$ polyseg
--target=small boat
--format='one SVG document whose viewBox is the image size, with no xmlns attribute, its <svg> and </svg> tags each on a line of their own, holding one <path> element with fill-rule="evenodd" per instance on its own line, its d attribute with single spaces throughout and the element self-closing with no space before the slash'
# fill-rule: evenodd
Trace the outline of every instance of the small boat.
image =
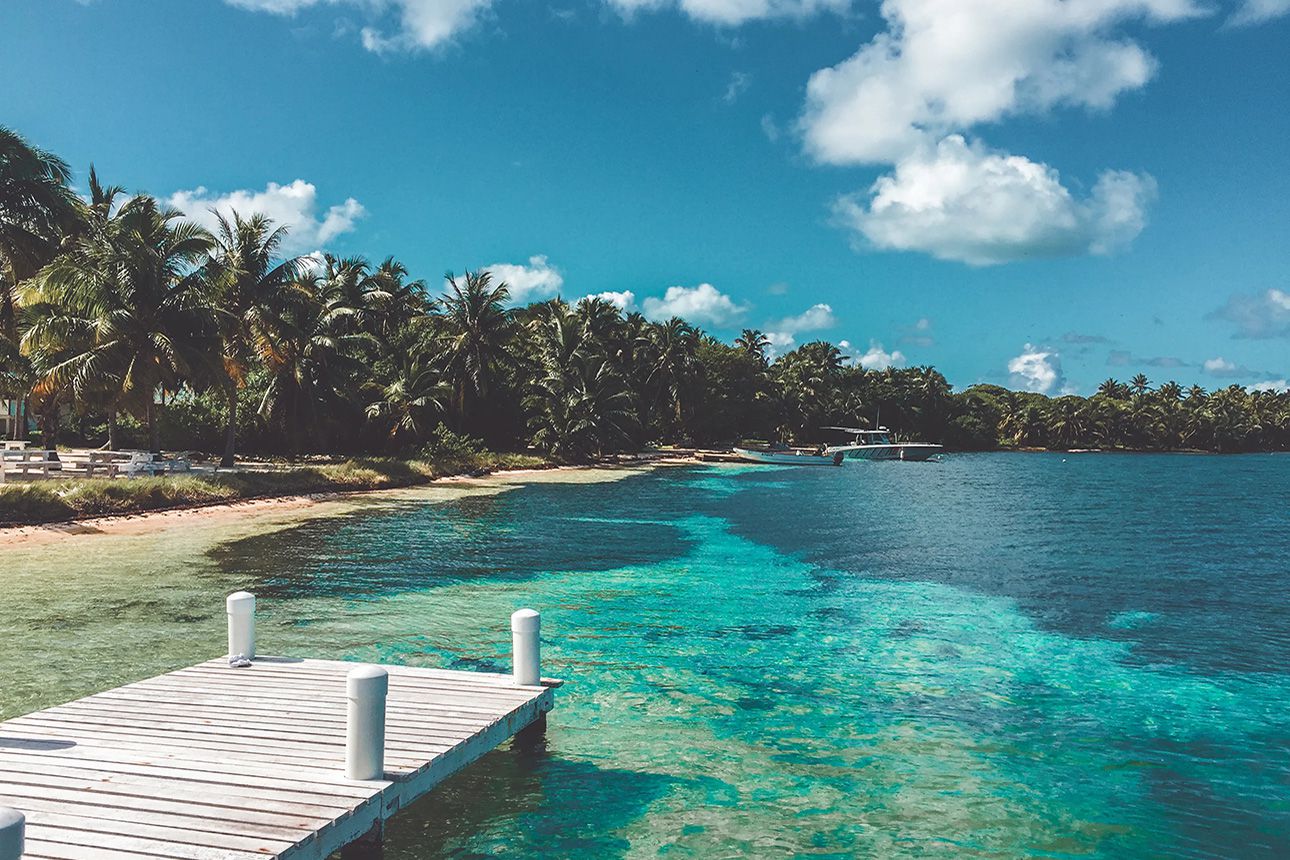
<svg viewBox="0 0 1290 860">
<path fill-rule="evenodd" d="M 732 452 L 740 461 L 766 464 L 802 466 L 816 465 L 841 466 L 844 457 L 839 454 L 820 453 L 813 451 L 790 449 L 775 450 L 769 449 L 756 449 L 735 447 Z"/>
<path fill-rule="evenodd" d="M 841 427 L 824 427 L 820 429 L 844 432 L 854 437 L 850 443 L 830 446 L 825 449 L 825 455 L 839 455 L 849 460 L 902 461 L 920 462 L 929 460 L 945 450 L 940 444 L 916 442 L 892 442 L 890 430 L 882 426 L 875 430 Z"/>
</svg>

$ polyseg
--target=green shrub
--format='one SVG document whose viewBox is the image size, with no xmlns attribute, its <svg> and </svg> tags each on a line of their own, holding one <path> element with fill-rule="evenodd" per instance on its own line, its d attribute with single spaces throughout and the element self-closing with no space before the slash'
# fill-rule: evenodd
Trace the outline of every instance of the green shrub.
<svg viewBox="0 0 1290 860">
<path fill-rule="evenodd" d="M 243 499 L 398 488 L 423 484 L 444 475 L 480 472 L 500 468 L 531 468 L 543 465 L 542 459 L 515 454 L 498 455 L 486 450 L 479 441 L 445 430 L 437 434 L 425 459 L 364 458 L 264 472 L 239 472 L 108 479 L 100 478 L 65 478 L 32 483 L 0 485 L 0 524 L 28 524 L 215 504 Z"/>
<path fill-rule="evenodd" d="M 482 441 L 464 434 L 456 433 L 445 425 L 441 424 L 436 427 L 429 440 L 421 451 L 421 458 L 431 464 L 436 474 L 456 474 L 485 470 L 492 467 L 495 456 L 486 449 Z"/>
<path fill-rule="evenodd" d="M 0 522 L 15 524 L 28 524 L 60 521 L 70 519 L 78 512 L 49 484 L 8 484 L 0 488 Z"/>
</svg>

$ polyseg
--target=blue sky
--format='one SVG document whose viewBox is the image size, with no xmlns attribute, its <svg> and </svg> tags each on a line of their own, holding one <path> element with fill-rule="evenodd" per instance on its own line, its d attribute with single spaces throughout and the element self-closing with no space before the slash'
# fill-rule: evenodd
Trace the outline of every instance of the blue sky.
<svg viewBox="0 0 1290 860">
<path fill-rule="evenodd" d="M 823 336 L 868 365 L 933 363 L 958 387 L 987 381 L 1035 390 L 1089 393 L 1108 375 L 1220 385 L 1284 385 L 1290 366 L 1290 0 L 621 0 L 167 0 L 6 0 L 0 10 L 0 121 L 71 162 L 81 183 L 92 160 L 105 180 L 165 197 L 201 220 L 212 206 L 258 207 L 292 225 L 294 251 L 397 256 L 433 284 L 448 269 L 490 267 L 531 298 L 608 293 L 656 317 L 677 311 L 726 339 L 746 325 L 771 331 L 782 349 Z"/>
</svg>

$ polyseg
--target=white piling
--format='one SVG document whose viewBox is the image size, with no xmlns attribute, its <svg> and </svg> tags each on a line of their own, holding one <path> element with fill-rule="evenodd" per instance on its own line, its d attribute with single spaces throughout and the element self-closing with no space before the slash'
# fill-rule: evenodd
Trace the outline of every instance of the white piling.
<svg viewBox="0 0 1290 860">
<path fill-rule="evenodd" d="M 540 613 L 532 609 L 525 608 L 514 612 L 511 617 L 511 625 L 513 636 L 513 672 L 515 685 L 534 686 L 539 685 L 541 677 L 540 654 L 540 632 L 541 620 Z"/>
<path fill-rule="evenodd" d="M 25 816 L 16 810 L 5 808 L 0 808 L 0 860 L 19 860 L 24 851 Z"/>
<path fill-rule="evenodd" d="M 240 655 L 253 660 L 255 656 L 255 598 L 253 594 L 243 591 L 227 596 L 226 607 L 228 622 L 228 641 L 229 657 Z"/>
<path fill-rule="evenodd" d="M 347 718 L 346 777 L 355 780 L 374 780 L 384 778 L 385 719 L 388 688 L 388 672 L 379 666 L 361 666 L 350 671 L 347 676 L 348 713 Z"/>
</svg>

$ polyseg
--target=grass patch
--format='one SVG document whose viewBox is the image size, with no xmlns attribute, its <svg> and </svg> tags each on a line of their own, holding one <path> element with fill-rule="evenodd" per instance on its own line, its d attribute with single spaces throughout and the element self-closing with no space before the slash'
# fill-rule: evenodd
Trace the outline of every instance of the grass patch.
<svg viewBox="0 0 1290 860">
<path fill-rule="evenodd" d="M 278 471 L 106 479 L 102 478 L 69 478 L 0 485 L 0 525 L 36 524 L 225 503 L 239 500 L 335 492 L 348 492 L 408 487 L 427 483 L 436 478 L 464 474 L 481 474 L 498 470 L 542 467 L 550 464 L 540 458 L 514 454 L 498 454 L 482 450 L 425 453 L 428 457 L 412 460 L 392 458 L 357 458 L 335 463 L 303 466 Z"/>
</svg>

